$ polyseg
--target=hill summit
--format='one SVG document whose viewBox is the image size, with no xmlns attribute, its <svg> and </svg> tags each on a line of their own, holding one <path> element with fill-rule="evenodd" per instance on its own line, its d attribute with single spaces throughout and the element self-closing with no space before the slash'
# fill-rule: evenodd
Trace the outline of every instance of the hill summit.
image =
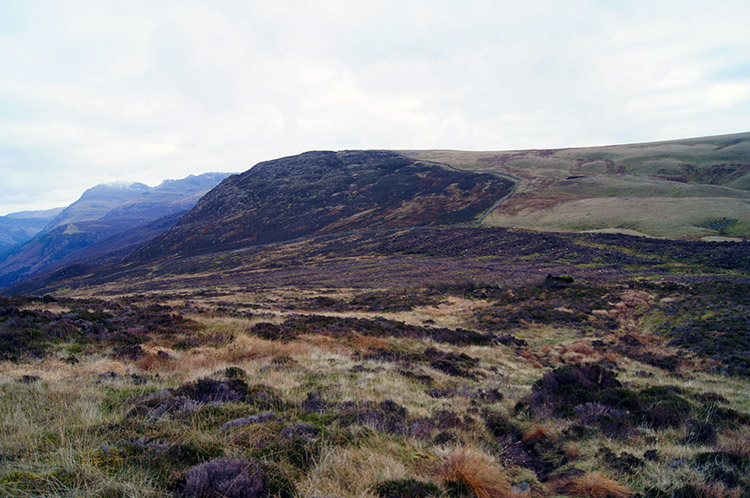
<svg viewBox="0 0 750 498">
<path fill-rule="evenodd" d="M 396 152 L 372 151 L 316 151 L 260 163 L 243 174 L 231 176 L 211 191 L 171 229 L 157 237 L 136 252 L 136 259 L 146 259 L 198 254 L 329 233 L 339 233 L 351 230 L 447 225 L 474 222 L 499 199 L 511 191 L 514 182 L 503 175 L 460 171 L 442 164 L 412 159 Z"/>
</svg>

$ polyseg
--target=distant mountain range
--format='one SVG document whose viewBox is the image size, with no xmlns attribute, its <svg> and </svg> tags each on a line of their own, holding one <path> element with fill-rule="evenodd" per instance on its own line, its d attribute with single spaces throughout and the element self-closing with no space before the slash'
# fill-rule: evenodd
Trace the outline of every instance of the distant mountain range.
<svg viewBox="0 0 750 498">
<path fill-rule="evenodd" d="M 54 209 L 39 211 L 26 211 L 8 214 L 4 216 L 0 216 L 0 253 L 12 246 L 25 242 L 45 228 L 64 208 L 56 208 Z"/>
<path fill-rule="evenodd" d="M 78 222 L 105 219 L 111 220 L 127 218 L 133 222 L 149 222 L 176 212 L 189 210 L 199 198 L 229 175 L 222 173 L 206 173 L 201 175 L 192 175 L 180 180 L 166 180 L 156 187 L 149 187 L 141 183 L 117 183 L 101 184 L 86 190 L 78 200 L 60 212 L 44 229 L 48 231 L 60 226 Z"/>
<path fill-rule="evenodd" d="M 41 272 L 45 272 L 81 259 L 104 258 L 136 247 L 169 227 L 185 212 L 195 205 L 200 197 L 229 175 L 224 173 L 208 173 L 197 176 L 192 175 L 180 180 L 167 180 L 153 188 L 141 183 L 118 183 L 97 185 L 85 191 L 79 199 L 66 208 L 42 212 L 16 213 L 0 218 L 0 222 L 16 228 L 8 233 L 8 242 L 0 254 L 0 287 L 7 286 Z"/>
<path fill-rule="evenodd" d="M 95 220 L 103 217 L 113 209 L 129 201 L 140 194 L 148 193 L 151 189 L 147 185 L 140 183 L 122 183 L 100 184 L 86 190 L 79 199 L 64 209 L 46 226 L 44 230 L 49 231 L 57 227 L 73 223 Z"/>
</svg>

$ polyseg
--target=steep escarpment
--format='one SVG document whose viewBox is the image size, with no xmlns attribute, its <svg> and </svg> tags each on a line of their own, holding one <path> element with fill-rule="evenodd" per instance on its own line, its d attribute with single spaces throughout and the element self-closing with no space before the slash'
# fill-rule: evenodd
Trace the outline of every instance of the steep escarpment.
<svg viewBox="0 0 750 498">
<path fill-rule="evenodd" d="M 419 161 L 391 151 L 347 151 L 337 152 L 317 151 L 258 164 L 244 174 L 231 176 L 210 192 L 171 229 L 153 240 L 134 254 L 136 261 L 206 253 L 320 234 L 344 232 L 352 230 L 445 225 L 472 222 L 512 189 L 513 181 L 499 175 L 463 172 L 434 163 Z"/>
</svg>

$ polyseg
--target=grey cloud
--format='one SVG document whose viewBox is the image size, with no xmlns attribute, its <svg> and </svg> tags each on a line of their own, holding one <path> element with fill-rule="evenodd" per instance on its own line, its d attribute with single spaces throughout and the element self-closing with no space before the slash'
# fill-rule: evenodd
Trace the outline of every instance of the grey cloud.
<svg viewBox="0 0 750 498">
<path fill-rule="evenodd" d="M 0 43 L 0 147 L 0 189 L 27 192 L 29 208 L 48 191 L 79 192 L 96 182 L 121 179 L 153 183 L 205 171 L 241 171 L 261 160 L 311 149 L 362 148 L 447 148 L 492 149 L 584 145 L 664 139 L 750 130 L 750 75 L 743 64 L 750 49 L 750 34 L 744 25 L 750 10 L 744 2 L 594 2 L 417 1 L 409 2 L 282 1 L 278 2 L 146 0 L 53 2 L 29 0 L 0 6 Z M 19 203 L 4 201 L 0 213 Z"/>
</svg>

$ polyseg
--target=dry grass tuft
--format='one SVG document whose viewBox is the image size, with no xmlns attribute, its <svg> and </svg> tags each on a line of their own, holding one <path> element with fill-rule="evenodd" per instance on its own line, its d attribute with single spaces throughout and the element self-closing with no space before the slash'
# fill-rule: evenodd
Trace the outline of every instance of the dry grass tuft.
<svg viewBox="0 0 750 498">
<path fill-rule="evenodd" d="M 348 345 L 355 351 L 360 351 L 368 349 L 387 348 L 390 346 L 390 341 L 378 337 L 364 336 L 356 334 L 347 341 Z"/>
<path fill-rule="evenodd" d="M 490 456 L 471 446 L 463 446 L 450 452 L 441 470 L 441 476 L 444 481 L 458 481 L 467 486 L 477 498 L 501 498 L 515 496 L 511 491 L 511 487 L 505 475 L 494 465 L 494 461 Z"/>
<path fill-rule="evenodd" d="M 724 431 L 720 434 L 718 446 L 720 450 L 724 451 L 742 458 L 750 458 L 750 428 L 746 427 L 740 430 L 728 430 Z"/>
<path fill-rule="evenodd" d="M 318 463 L 298 486 L 299 496 L 324 496 L 329 495 L 340 496 L 375 497 L 371 490 L 372 485 L 380 481 L 407 478 L 410 474 L 402 463 L 391 455 L 394 449 L 386 447 L 339 448 L 330 448 L 323 453 Z"/>
<path fill-rule="evenodd" d="M 524 445 L 531 445 L 547 437 L 549 433 L 549 429 L 540 425 L 536 425 L 533 430 L 525 432 L 520 442 Z"/>
<path fill-rule="evenodd" d="M 345 354 L 349 351 L 339 345 L 321 345 L 327 338 L 319 342 L 306 340 L 310 336 L 306 336 L 302 339 L 285 343 L 263 339 L 252 336 L 243 335 L 236 338 L 232 343 L 218 348 L 208 347 L 195 348 L 185 352 L 170 351 L 170 357 L 161 358 L 157 355 L 150 354 L 137 361 L 135 365 L 142 370 L 152 372 L 191 372 L 199 370 L 214 370 L 228 366 L 277 357 L 282 355 L 294 358 L 309 358 L 329 352 Z"/>
<path fill-rule="evenodd" d="M 155 354 L 149 353 L 135 363 L 142 371 L 174 371 L 177 367 L 173 359 L 166 357 L 161 357 Z"/>
<path fill-rule="evenodd" d="M 743 491 L 738 488 L 727 488 L 722 482 L 714 482 L 710 484 L 700 483 L 691 485 L 695 498 L 741 498 L 743 495 Z"/>
<path fill-rule="evenodd" d="M 567 495 L 571 496 L 593 498 L 626 498 L 632 496 L 632 491 L 628 488 L 608 478 L 599 472 L 590 472 L 574 478 L 559 487 L 559 491 Z"/>
<path fill-rule="evenodd" d="M 571 460 L 575 460 L 581 456 L 581 452 L 579 446 L 575 443 L 572 442 L 565 446 L 565 453 L 567 457 Z"/>
</svg>

